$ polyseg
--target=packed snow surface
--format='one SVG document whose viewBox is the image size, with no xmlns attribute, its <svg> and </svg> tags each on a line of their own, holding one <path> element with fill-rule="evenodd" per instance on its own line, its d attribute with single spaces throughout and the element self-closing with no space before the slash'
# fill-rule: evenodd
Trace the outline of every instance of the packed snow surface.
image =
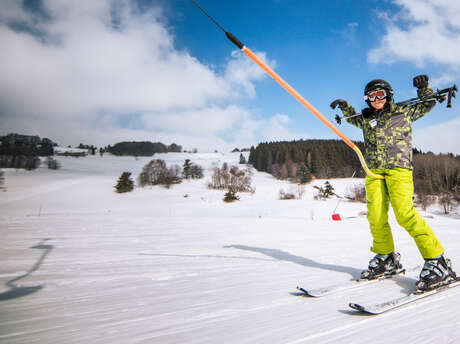
<svg viewBox="0 0 460 344">
<path fill-rule="evenodd" d="M 56 171 L 40 168 L 34 171 L 5 170 L 5 191 L 0 190 L 0 343 L 322 343 L 458 343 L 460 323 L 460 288 L 379 316 L 366 316 L 350 309 L 347 303 L 376 303 L 407 294 L 414 290 L 417 272 L 354 290 L 337 293 L 323 298 L 307 298 L 297 292 L 295 287 L 314 288 L 344 282 L 357 277 L 373 255 L 369 250 L 371 240 L 365 215 L 366 204 L 331 199 L 324 201 L 314 200 L 314 185 L 322 186 L 325 180 L 316 180 L 306 186 L 302 200 L 279 200 L 279 190 L 298 192 L 297 186 L 255 171 L 252 178 L 255 193 L 239 194 L 241 200 L 227 205 L 222 200 L 224 191 L 207 189 L 213 164 L 238 164 L 239 153 L 220 153 L 200 154 L 171 153 L 154 155 L 170 164 L 182 165 L 187 158 L 205 168 L 205 179 L 184 182 L 169 189 L 160 186 L 140 188 L 125 194 L 114 193 L 114 185 L 123 171 L 133 172 L 134 180 L 150 158 L 91 156 L 81 158 L 57 157 L 63 167 Z M 447 216 L 434 207 L 423 214 L 444 246 L 455 267 L 460 267 L 460 229 L 458 215 Z M 412 239 L 390 216 L 394 237 L 404 265 L 409 268 L 424 264 Z M 338 195 L 344 195 L 352 185 L 362 183 L 363 179 L 331 179 L 331 183 Z M 331 221 L 334 211 L 341 215 L 342 221 Z"/>
</svg>

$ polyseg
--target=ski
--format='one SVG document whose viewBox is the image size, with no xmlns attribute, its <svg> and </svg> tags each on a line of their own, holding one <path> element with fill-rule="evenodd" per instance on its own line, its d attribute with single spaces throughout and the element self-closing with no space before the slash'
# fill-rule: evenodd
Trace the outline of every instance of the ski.
<svg viewBox="0 0 460 344">
<path fill-rule="evenodd" d="M 383 313 L 408 304 L 416 301 L 422 299 L 441 293 L 456 287 L 460 286 L 460 277 L 458 277 L 450 283 L 435 289 L 423 292 L 424 291 L 415 291 L 410 294 L 381 303 L 372 305 L 362 305 L 355 303 L 350 303 L 349 305 L 351 308 L 364 313 L 371 314 L 375 315 Z"/>
<path fill-rule="evenodd" d="M 357 288 L 391 278 L 396 275 L 405 274 L 406 269 L 400 269 L 391 274 L 385 274 L 379 278 L 368 280 L 370 279 L 360 279 L 352 280 L 342 283 L 314 289 L 308 289 L 298 286 L 295 288 L 300 291 L 306 295 L 312 297 L 321 297 L 346 290 L 354 289 Z M 416 270 L 420 268 L 419 267 L 408 270 L 411 272 Z"/>
</svg>

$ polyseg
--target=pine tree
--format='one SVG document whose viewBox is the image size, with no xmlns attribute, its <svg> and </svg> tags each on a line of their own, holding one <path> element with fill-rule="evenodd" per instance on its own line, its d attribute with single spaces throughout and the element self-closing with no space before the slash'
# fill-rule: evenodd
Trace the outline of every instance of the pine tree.
<svg viewBox="0 0 460 344">
<path fill-rule="evenodd" d="M 282 145 L 279 149 L 277 153 L 276 159 L 278 163 L 279 163 L 282 165 L 287 162 L 290 158 L 290 155 L 288 150 L 286 146 L 284 145 Z"/>
<path fill-rule="evenodd" d="M 335 195 L 333 186 L 328 182 L 330 181 L 326 181 L 324 187 L 324 192 L 326 196 L 326 198 L 329 196 Z"/>
<path fill-rule="evenodd" d="M 224 202 L 229 203 L 234 201 L 239 200 L 239 198 L 236 194 L 236 193 L 237 192 L 230 188 L 226 194 L 225 192 L 224 198 Z"/>
<path fill-rule="evenodd" d="M 296 145 L 292 147 L 291 152 L 292 161 L 296 163 L 299 163 L 304 161 L 305 157 L 304 153 L 302 151 L 299 147 L 299 145 Z"/>
<path fill-rule="evenodd" d="M 123 172 L 121 176 L 119 178 L 116 186 L 115 187 L 117 193 L 123 193 L 132 191 L 134 187 L 134 183 L 132 179 L 130 178 L 131 174 L 130 172 Z"/>
<path fill-rule="evenodd" d="M 203 169 L 200 165 L 194 164 L 192 164 L 190 170 L 190 174 L 192 179 L 200 179 L 204 177 Z"/>
<path fill-rule="evenodd" d="M 256 160 L 256 150 L 253 145 L 252 147 L 251 145 L 250 152 L 248 162 L 249 164 L 254 165 Z"/>
<path fill-rule="evenodd" d="M 297 171 L 297 178 L 299 182 L 299 183 L 303 184 L 308 183 L 312 180 L 312 176 L 310 171 L 306 165 L 304 164 L 306 163 L 302 163 L 299 165 L 299 169 Z"/>
<path fill-rule="evenodd" d="M 325 155 L 322 155 L 321 148 L 319 147 L 315 147 L 315 149 L 312 153 L 311 162 L 311 168 L 313 175 L 314 175 L 318 178 L 320 178 L 324 177 L 322 173 L 323 171 L 322 167 L 323 167 L 322 161 L 323 163 L 322 157 Z"/>
<path fill-rule="evenodd" d="M 191 178 L 191 171 L 192 165 L 190 159 L 186 159 L 183 165 L 183 170 L 182 174 L 185 179 L 187 179 Z"/>
<path fill-rule="evenodd" d="M 319 189 L 317 197 L 320 199 L 325 199 L 333 195 L 338 196 L 334 193 L 334 189 L 333 186 L 328 182 L 330 181 L 326 181 L 323 187 L 313 186 L 313 188 Z"/>
<path fill-rule="evenodd" d="M 240 154 L 239 163 L 242 164 L 247 164 L 247 163 L 246 159 L 242 153 Z"/>
</svg>

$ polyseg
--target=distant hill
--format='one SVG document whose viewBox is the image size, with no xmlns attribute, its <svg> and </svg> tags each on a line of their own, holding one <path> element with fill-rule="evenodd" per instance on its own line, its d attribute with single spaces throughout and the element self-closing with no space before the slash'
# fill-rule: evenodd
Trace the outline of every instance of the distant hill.
<svg viewBox="0 0 460 344">
<path fill-rule="evenodd" d="M 107 149 L 108 152 L 114 155 L 121 156 L 151 156 L 156 153 L 181 152 L 183 147 L 174 143 L 168 146 L 162 143 L 158 142 L 155 143 L 147 141 L 137 142 L 128 142 L 119 142 L 112 146 L 108 146 Z"/>
</svg>

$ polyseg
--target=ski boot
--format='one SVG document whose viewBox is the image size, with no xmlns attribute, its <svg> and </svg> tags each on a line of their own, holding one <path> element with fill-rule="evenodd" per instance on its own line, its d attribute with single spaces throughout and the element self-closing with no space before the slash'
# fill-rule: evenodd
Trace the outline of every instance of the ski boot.
<svg viewBox="0 0 460 344">
<path fill-rule="evenodd" d="M 383 276 L 390 276 L 402 272 L 402 266 L 400 262 L 400 254 L 392 252 L 393 253 L 382 255 L 384 254 L 378 254 L 371 259 L 369 263 L 368 269 L 363 271 L 361 274 L 361 279 L 370 279 L 368 280 L 376 279 Z"/>
<path fill-rule="evenodd" d="M 421 292 L 435 289 L 450 283 L 456 279 L 456 273 L 452 269 L 451 262 L 449 259 L 445 259 L 443 255 L 439 257 L 425 260 L 425 263 L 420 274 L 419 280 L 416 284 L 417 289 Z"/>
</svg>

